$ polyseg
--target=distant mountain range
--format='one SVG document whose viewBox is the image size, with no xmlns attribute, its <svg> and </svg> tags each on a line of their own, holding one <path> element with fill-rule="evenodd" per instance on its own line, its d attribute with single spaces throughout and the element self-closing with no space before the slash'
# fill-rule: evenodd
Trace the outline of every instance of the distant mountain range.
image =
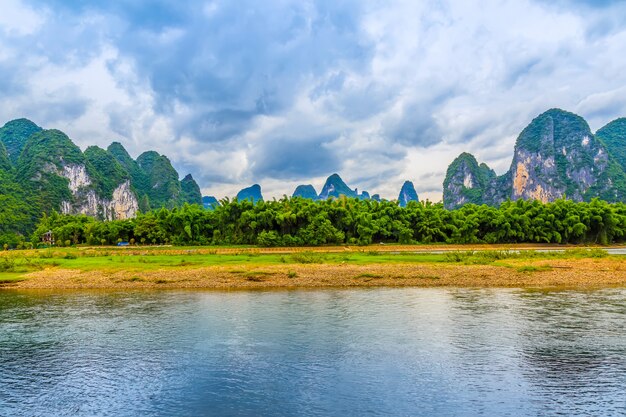
<svg viewBox="0 0 626 417">
<path fill-rule="evenodd" d="M 370 200 L 381 201 L 379 194 L 370 195 L 367 191 L 358 192 L 358 189 L 352 189 L 346 184 L 338 174 L 335 173 L 328 177 L 319 195 L 312 185 L 298 185 L 291 196 L 296 197 L 305 198 L 313 200 L 325 200 L 331 198 L 339 198 L 343 196 L 350 198 L 355 198 L 363 200 Z M 412 182 L 406 181 L 403 186 L 398 199 L 400 205 L 404 207 L 408 202 L 413 201 L 418 202 L 419 200 Z M 248 199 L 253 202 L 263 201 L 263 198 L 260 185 L 255 184 L 252 186 L 241 190 L 237 195 L 238 200 Z M 204 207 L 210 208 L 207 203 L 216 201 L 214 196 L 203 197 L 207 202 Z"/>
<path fill-rule="evenodd" d="M 60 130 L 45 130 L 26 118 L 7 122 L 0 130 L 0 234 L 9 229 L 20 232 L 28 231 L 43 213 L 54 211 L 70 214 L 84 214 L 102 219 L 121 219 L 134 217 L 139 210 L 145 211 L 161 207 L 175 207 L 185 203 L 202 204 L 200 188 L 190 174 L 181 180 L 168 158 L 153 151 L 143 153 L 136 160 L 132 159 L 120 143 L 114 142 L 106 150 L 95 146 L 90 146 L 83 152 Z"/>
<path fill-rule="evenodd" d="M 186 203 L 201 204 L 208 209 L 217 207 L 219 201 L 214 197 L 201 195 L 200 188 L 190 174 L 181 179 L 167 157 L 148 150 L 134 160 L 119 142 L 114 142 L 106 149 L 90 146 L 83 152 L 60 130 L 47 130 L 24 118 L 7 122 L 0 130 L 0 235 L 8 232 L 27 233 L 44 213 L 58 212 L 72 214 L 84 214 L 102 219 L 121 219 L 135 216 L 137 212 L 163 207 L 173 208 Z M 448 167 L 443 186 L 443 201 L 446 208 L 453 209 L 468 203 L 497 205 L 506 200 L 528 199 L 548 202 L 564 197 L 576 201 L 587 201 L 596 197 L 612 202 L 626 200 L 626 118 L 616 119 L 593 134 L 583 117 L 558 109 L 551 109 L 535 118 L 520 134 L 516 142 L 510 169 L 500 176 L 469 153 L 461 153 Z M 329 176 L 319 194 L 311 184 L 297 186 L 292 196 L 315 200 L 345 197 L 379 201 L 381 196 L 349 187 L 336 172 Z M 413 182 L 405 181 L 398 195 L 398 205 L 405 206 L 412 201 L 419 201 Z M 261 185 L 255 184 L 237 193 L 238 200 L 263 201 Z"/>
<path fill-rule="evenodd" d="M 448 168 L 443 187 L 443 200 L 446 208 L 453 209 L 468 203 L 498 205 L 508 199 L 514 200 L 521 199 L 549 202 L 565 197 L 574 201 L 588 201 L 596 197 L 611 202 L 626 201 L 626 118 L 620 118 L 610 123 L 593 134 L 585 120 L 580 116 L 558 109 L 551 109 L 535 118 L 521 133 L 517 139 L 510 168 L 505 174 L 499 176 L 484 163 L 479 164 L 473 155 L 463 152 Z"/>
</svg>

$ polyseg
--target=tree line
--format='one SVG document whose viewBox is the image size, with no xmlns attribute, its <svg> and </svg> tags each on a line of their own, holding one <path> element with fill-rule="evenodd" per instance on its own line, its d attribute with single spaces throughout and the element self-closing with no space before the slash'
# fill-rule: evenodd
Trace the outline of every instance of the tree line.
<svg viewBox="0 0 626 417">
<path fill-rule="evenodd" d="M 350 244 L 365 245 L 375 243 L 495 243 L 591 243 L 608 244 L 626 241 L 626 203 L 609 203 L 599 200 L 578 203 L 563 199 L 550 203 L 520 200 L 504 202 L 500 207 L 469 204 L 455 210 L 446 210 L 441 203 L 410 202 L 405 208 L 398 206 L 397 202 L 362 200 L 350 198 L 331 199 L 323 201 L 286 197 L 280 200 L 252 203 L 246 199 L 242 201 L 225 199 L 213 210 L 206 210 L 202 206 L 186 204 L 178 208 L 151 211 L 127 220 L 99 221 L 85 215 L 64 215 L 54 212 L 41 218 L 29 241 L 37 246 L 46 232 L 51 230 L 58 245 L 88 244 L 93 245 L 109 245 L 124 241 L 131 244 L 214 245 L 306 246 Z M 5 242 L 10 246 L 29 246 L 25 239 L 15 242 Z"/>
</svg>

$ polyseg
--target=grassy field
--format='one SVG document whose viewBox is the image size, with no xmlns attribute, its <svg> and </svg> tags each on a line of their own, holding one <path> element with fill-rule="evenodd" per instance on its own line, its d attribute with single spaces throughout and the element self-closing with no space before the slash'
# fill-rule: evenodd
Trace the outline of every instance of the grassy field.
<svg viewBox="0 0 626 417">
<path fill-rule="evenodd" d="M 352 280 L 347 285 L 359 285 L 378 281 L 382 285 L 381 278 L 405 277 L 414 278 L 417 265 L 423 270 L 420 276 L 429 277 L 435 280 L 453 270 L 464 271 L 468 275 L 487 274 L 514 276 L 518 284 L 525 277 L 549 272 L 554 275 L 560 269 L 573 269 L 572 262 L 578 260 L 601 260 L 617 273 L 619 280 L 623 276 L 621 268 L 626 256 L 610 256 L 602 248 L 571 248 L 559 251 L 537 251 L 532 246 L 508 247 L 480 247 L 464 246 L 446 247 L 438 245 L 431 247 L 416 246 L 304 248 L 278 249 L 197 247 L 190 248 L 168 247 L 100 247 L 54 248 L 36 250 L 0 252 L 0 285 L 7 287 L 41 285 L 44 279 L 46 286 L 81 286 L 114 287 L 120 284 L 171 283 L 205 280 L 204 286 L 251 285 L 276 281 L 277 286 L 284 281 L 273 279 L 278 277 L 289 278 L 288 285 L 316 286 L 311 280 L 298 284 L 296 277 L 329 275 L 332 282 L 332 274 Z M 213 277 L 220 282 L 209 281 L 207 277 Z M 176 279 L 184 276 L 196 278 Z M 243 284 L 235 279 L 244 279 Z"/>
</svg>

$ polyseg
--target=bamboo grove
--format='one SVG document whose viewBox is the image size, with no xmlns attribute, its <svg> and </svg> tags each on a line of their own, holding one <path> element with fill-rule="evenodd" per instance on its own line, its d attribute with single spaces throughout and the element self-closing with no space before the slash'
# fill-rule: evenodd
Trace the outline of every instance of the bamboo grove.
<svg viewBox="0 0 626 417">
<path fill-rule="evenodd" d="M 608 244 L 626 241 L 626 203 L 611 204 L 600 200 L 578 203 L 563 199 L 545 204 L 535 201 L 508 201 L 497 207 L 468 204 L 456 210 L 446 210 L 441 203 L 412 202 L 402 209 L 396 202 L 385 201 L 381 202 L 344 198 L 322 201 L 299 198 L 284 198 L 280 200 L 255 203 L 226 199 L 214 210 L 206 210 L 197 205 L 185 205 L 179 208 L 151 211 L 126 220 L 100 221 L 81 215 L 62 215 L 54 212 L 42 218 L 30 239 L 31 243 L 18 236 L 4 243 L 11 247 L 36 246 L 45 232 L 52 231 L 58 245 L 86 244 L 91 245 L 108 245 L 123 241 L 133 244 L 300 246 L 350 244 L 365 245 L 379 242 L 408 244 L 415 243 L 591 243 Z"/>
</svg>

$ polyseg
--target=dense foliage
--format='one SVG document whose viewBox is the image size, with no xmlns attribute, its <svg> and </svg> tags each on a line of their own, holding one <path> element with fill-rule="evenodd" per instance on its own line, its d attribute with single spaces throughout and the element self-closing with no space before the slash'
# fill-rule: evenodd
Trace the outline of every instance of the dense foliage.
<svg viewBox="0 0 626 417">
<path fill-rule="evenodd" d="M 447 210 L 440 204 L 410 202 L 404 209 L 393 202 L 382 202 L 345 198 L 317 202 L 300 198 L 284 198 L 279 201 L 269 201 L 253 204 L 249 201 L 225 200 L 214 210 L 206 210 L 198 205 L 185 205 L 181 208 L 163 209 L 139 215 L 136 219 L 101 222 L 85 216 L 66 216 L 55 213 L 42 219 L 33 235 L 33 241 L 38 241 L 42 234 L 52 229 L 57 242 L 97 244 L 113 244 L 122 240 L 137 244 L 216 245 L 236 245 L 287 246 L 304 245 L 394 243 L 522 243 L 526 242 L 549 243 L 596 243 L 605 244 L 626 241 L 626 203 L 610 204 L 599 200 L 583 203 L 561 200 L 546 204 L 521 200 L 504 202 L 499 208 L 469 204 L 457 210 Z"/>
<path fill-rule="evenodd" d="M 17 160 L 29 137 L 43 129 L 29 120 L 25 119 L 18 119 L 9 122 L 0 128 L 0 143 L 3 143 L 8 157 L 13 165 L 17 164 Z"/>
<path fill-rule="evenodd" d="M 96 146 L 90 146 L 85 150 L 84 154 L 87 164 L 86 166 L 91 179 L 95 184 L 96 188 L 102 196 L 108 199 L 112 198 L 114 191 L 119 185 L 130 178 L 128 173 L 111 153 L 103 149 Z"/>
<path fill-rule="evenodd" d="M 10 161 L 8 157 L 8 154 L 4 145 L 1 141 L 0 144 L 0 170 L 2 170 L 7 171 L 12 169 L 12 166 Z"/>
</svg>

